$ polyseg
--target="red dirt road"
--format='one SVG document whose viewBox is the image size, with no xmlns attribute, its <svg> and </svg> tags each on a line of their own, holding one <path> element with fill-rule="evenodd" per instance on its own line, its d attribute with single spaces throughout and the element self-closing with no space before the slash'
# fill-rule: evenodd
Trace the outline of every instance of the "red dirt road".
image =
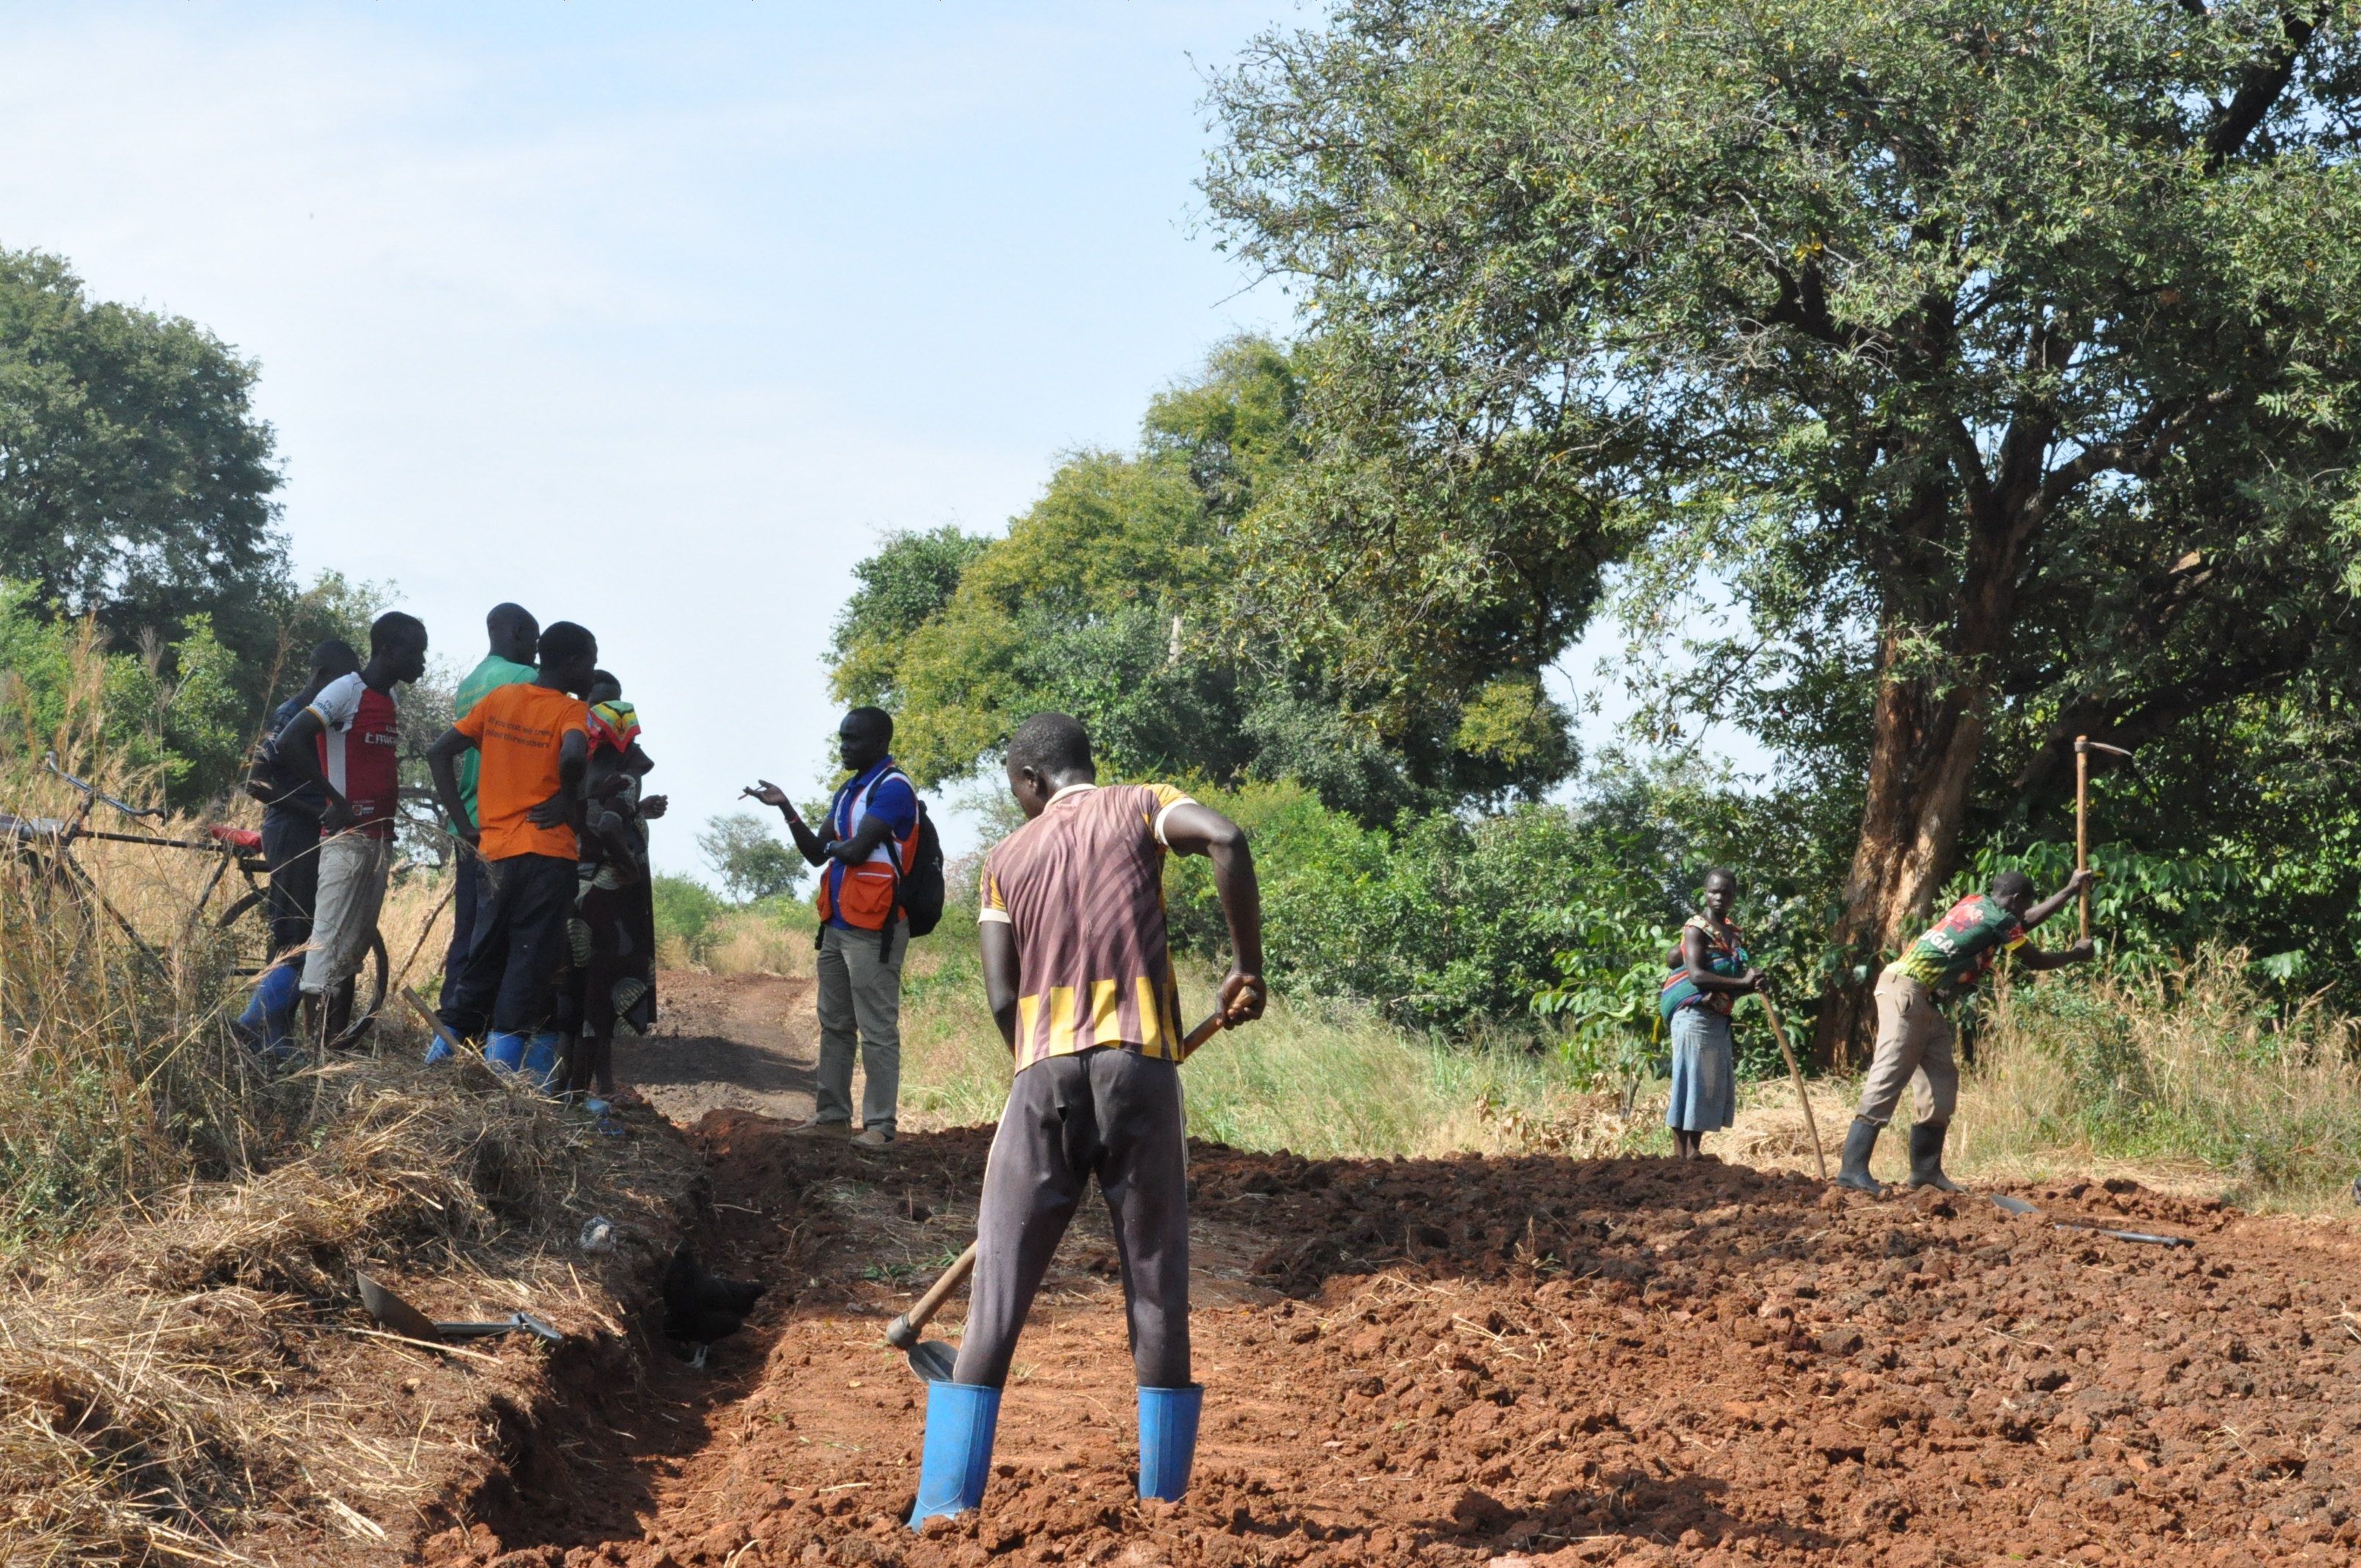
<svg viewBox="0 0 2361 1568">
<path fill-rule="evenodd" d="M 2361 1255 L 2345 1226 L 2248 1218 L 2140 1190 L 2029 1190 L 2044 1218 L 2012 1218 L 1981 1197 L 1871 1200 L 1737 1168 L 1540 1158 L 1333 1163 L 1194 1149 L 1197 1364 L 1209 1392 L 1195 1487 L 1178 1508 L 1133 1497 L 1133 1409 L 1120 1307 L 1101 1221 L 1087 1209 L 1029 1325 L 1003 1414 L 995 1475 L 982 1513 L 914 1537 L 900 1522 L 914 1491 L 923 1392 L 881 1341 L 884 1323 L 970 1235 L 986 1132 L 916 1135 L 882 1153 L 783 1137 L 776 1121 L 721 1109 L 694 1130 L 715 1184 L 705 1247 L 719 1268 L 775 1282 L 745 1336 L 719 1347 L 710 1376 L 664 1365 L 641 1384 L 609 1379 L 516 1434 L 475 1530 L 426 1542 L 427 1563 L 716 1568 L 834 1563 L 1345 1564 L 1365 1563 L 2222 1563 L 2354 1561 L 2361 1374 Z M 2195 1238 L 2174 1251 L 2052 1226 L 2078 1219 Z"/>
</svg>

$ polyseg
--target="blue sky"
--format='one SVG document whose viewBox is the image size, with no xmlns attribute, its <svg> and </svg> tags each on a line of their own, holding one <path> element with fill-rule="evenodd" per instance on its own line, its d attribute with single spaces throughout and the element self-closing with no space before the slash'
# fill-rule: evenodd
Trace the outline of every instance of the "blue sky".
<svg viewBox="0 0 2361 1568">
<path fill-rule="evenodd" d="M 590 626 L 640 707 L 677 818 L 655 844 L 665 869 L 698 870 L 690 834 L 759 774 L 805 793 L 822 773 L 831 725 L 820 659 L 852 565 L 894 527 L 995 529 L 1030 502 L 1063 450 L 1130 442 L 1147 398 L 1233 331 L 1287 327 L 1288 299 L 1246 279 L 1195 230 L 1204 76 L 1267 26 L 1316 19 L 1279 0 L 967 5 L 898 0 L 851 7 L 761 4 L 257 5 L 5 5 L 0 83 L 18 131 L 0 169 L 0 245 L 63 253 L 98 293 L 192 317 L 262 364 L 258 407 L 280 431 L 286 521 L 299 568 L 390 582 L 462 665 L 480 654 L 482 610 L 503 598 Z"/>
</svg>

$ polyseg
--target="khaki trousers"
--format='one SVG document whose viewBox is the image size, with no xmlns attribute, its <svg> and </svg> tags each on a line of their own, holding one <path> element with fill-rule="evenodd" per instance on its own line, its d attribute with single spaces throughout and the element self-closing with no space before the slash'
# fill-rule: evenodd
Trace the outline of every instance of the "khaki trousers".
<svg viewBox="0 0 2361 1568">
<path fill-rule="evenodd" d="M 390 840 L 368 837 L 355 829 L 324 838 L 318 850 L 318 875 L 311 943 L 298 989 L 304 995 L 320 996 L 356 976 L 375 936 L 389 879 L 393 847 Z"/>
<path fill-rule="evenodd" d="M 908 944 L 907 922 L 897 922 L 890 946 L 878 932 L 826 927 L 817 959 L 817 1007 L 820 1036 L 815 1094 L 815 1117 L 821 1124 L 848 1123 L 852 1115 L 851 1083 L 856 1050 L 865 1076 L 862 1105 L 862 1125 L 894 1132 L 897 1117 L 900 1041 L 898 1024 L 901 972 Z"/>
<path fill-rule="evenodd" d="M 1954 1034 L 1922 982 L 1894 968 L 1886 968 L 1874 989 L 1879 1028 L 1874 1054 L 1856 1114 L 1882 1126 L 1892 1119 L 1906 1083 L 1914 1088 L 1916 1121 L 1947 1124 L 1957 1111 L 1959 1077 L 1954 1057 Z"/>
</svg>

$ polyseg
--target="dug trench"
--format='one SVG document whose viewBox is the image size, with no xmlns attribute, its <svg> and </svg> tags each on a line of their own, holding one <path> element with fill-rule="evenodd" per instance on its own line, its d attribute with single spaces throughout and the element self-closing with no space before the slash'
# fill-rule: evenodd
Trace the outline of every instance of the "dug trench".
<svg viewBox="0 0 2361 1568">
<path fill-rule="evenodd" d="M 1978 1195 L 1866 1199 L 1798 1177 L 1707 1163 L 1537 1157 L 1322 1161 L 1191 1146 L 1195 1357 L 1208 1396 L 1194 1485 L 1179 1506 L 1135 1498 L 1132 1393 L 1115 1267 L 1103 1216 L 1087 1203 L 1027 1326 L 1001 1419 L 994 1472 L 981 1511 L 910 1532 L 924 1391 L 883 1340 L 884 1326 L 970 1238 L 989 1129 L 916 1134 L 882 1152 L 786 1135 L 780 1120 L 720 1107 L 686 1130 L 712 1185 L 691 1237 L 717 1269 L 773 1283 L 745 1331 L 697 1372 L 658 1352 L 639 1370 L 579 1363 L 500 1433 L 503 1463 L 419 1556 L 434 1568 L 764 1568 L 773 1564 L 1206 1563 L 2227 1563 L 2355 1560 L 2358 1511 L 2361 1261 L 2345 1225 L 2247 1215 L 2123 1183 L 2020 1189 L 2042 1215 L 2014 1216 Z M 2059 1222 L 2187 1236 L 2187 1248 L 2124 1242 Z M 931 1332 L 957 1338 L 958 1298 Z"/>
</svg>

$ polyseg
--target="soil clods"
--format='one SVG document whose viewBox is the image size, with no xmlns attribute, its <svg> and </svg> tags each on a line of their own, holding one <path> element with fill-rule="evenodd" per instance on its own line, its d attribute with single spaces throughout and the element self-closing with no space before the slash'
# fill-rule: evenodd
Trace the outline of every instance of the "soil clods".
<svg viewBox="0 0 2361 1568">
<path fill-rule="evenodd" d="M 717 1110 L 692 1135 L 714 1179 L 713 1234 L 698 1245 L 733 1268 L 781 1282 L 702 1374 L 675 1365 L 644 1391 L 609 1390 L 595 1442 L 576 1424 L 512 1434 L 516 1466 L 564 1469 L 550 1503 L 518 1472 L 479 1525 L 424 1543 L 437 1568 L 768 1568 L 780 1564 L 1228 1564 L 2230 1563 L 2354 1560 L 2361 1375 L 2361 1250 L 2344 1226 L 2250 1217 L 2117 1182 L 2025 1190 L 2044 1212 L 2023 1217 L 1973 1195 L 1872 1199 L 1721 1164 L 1519 1158 L 1324 1162 L 1194 1146 L 1195 1358 L 1208 1394 L 1195 1484 L 1182 1504 L 1140 1503 L 1119 1284 L 1102 1215 L 1079 1220 L 1020 1347 L 983 1509 L 909 1532 L 924 1394 L 883 1340 L 884 1326 L 970 1238 L 988 1129 L 909 1136 L 884 1152 L 785 1136 L 774 1120 Z M 2188 1249 L 2121 1243 L 2059 1221 L 2193 1237 Z"/>
</svg>

